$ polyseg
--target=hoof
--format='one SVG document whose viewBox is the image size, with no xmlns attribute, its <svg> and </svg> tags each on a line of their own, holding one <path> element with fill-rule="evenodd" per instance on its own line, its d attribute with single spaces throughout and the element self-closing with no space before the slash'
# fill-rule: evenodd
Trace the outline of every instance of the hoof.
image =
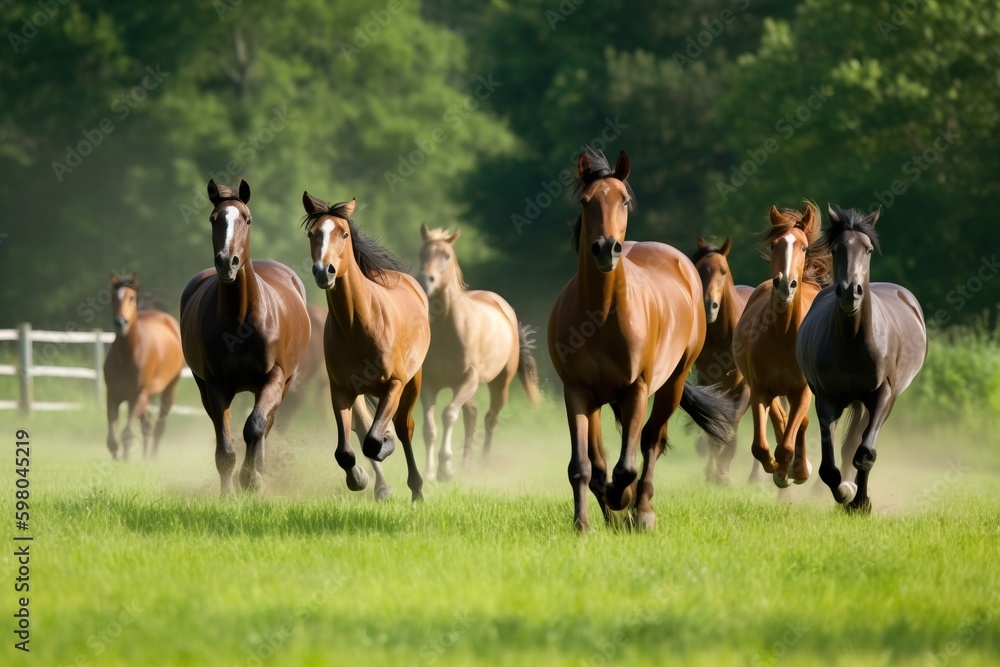
<svg viewBox="0 0 1000 667">
<path fill-rule="evenodd" d="M 411 503 L 423 502 L 424 498 L 422 494 L 422 491 L 418 490 L 411 490 Z"/>
<path fill-rule="evenodd" d="M 370 437 L 366 437 L 362 450 L 365 457 L 380 462 L 384 461 L 395 449 L 395 440 L 391 432 L 387 431 L 382 440 Z"/>
<path fill-rule="evenodd" d="M 861 502 L 857 497 L 854 500 L 845 506 L 845 511 L 849 514 L 871 515 L 871 503 L 869 498 L 864 498 Z"/>
<path fill-rule="evenodd" d="M 590 532 L 591 527 L 590 526 L 589 520 L 578 518 L 574 521 L 575 528 L 577 532 L 582 534 Z"/>
<path fill-rule="evenodd" d="M 795 484 L 803 484 L 808 480 L 812 473 L 813 469 L 811 464 L 808 459 L 806 459 L 804 469 L 801 469 L 796 472 L 793 480 Z"/>
<path fill-rule="evenodd" d="M 636 521 L 636 525 L 639 530 L 650 531 L 655 531 L 656 517 L 654 512 L 650 511 L 641 511 L 637 513 Z"/>
<path fill-rule="evenodd" d="M 241 473 L 240 480 L 242 489 L 246 492 L 251 493 L 259 493 L 263 491 L 265 487 L 264 479 L 261 473 L 256 470 L 248 474 Z"/>
<path fill-rule="evenodd" d="M 610 510 L 616 511 L 620 511 L 630 506 L 633 494 L 631 486 L 637 477 L 637 472 L 630 472 L 620 469 L 616 469 L 613 474 L 612 481 L 606 488 L 606 501 Z"/>
<path fill-rule="evenodd" d="M 450 461 L 445 463 L 440 464 L 437 471 L 436 478 L 438 482 L 446 483 L 451 481 L 454 476 L 454 469 Z"/>
<path fill-rule="evenodd" d="M 788 488 L 792 483 L 785 472 L 775 471 L 772 476 L 773 481 L 775 485 L 780 489 Z"/>
<path fill-rule="evenodd" d="M 381 486 L 377 486 L 374 491 L 374 497 L 376 502 L 382 502 L 387 501 L 391 498 L 393 491 L 393 487 L 386 485 Z"/>
<path fill-rule="evenodd" d="M 845 504 L 850 503 L 856 496 L 858 489 L 857 485 L 853 482 L 849 481 L 845 481 L 840 483 L 837 490 L 838 494 L 838 503 Z"/>
<path fill-rule="evenodd" d="M 859 471 L 871 471 L 877 456 L 875 449 L 866 449 L 860 446 L 854 456 L 853 463 L 854 467 Z"/>
<path fill-rule="evenodd" d="M 369 478 L 365 470 L 356 464 L 351 470 L 347 472 L 346 480 L 349 490 L 354 491 L 360 491 L 366 488 L 369 482 Z"/>
</svg>

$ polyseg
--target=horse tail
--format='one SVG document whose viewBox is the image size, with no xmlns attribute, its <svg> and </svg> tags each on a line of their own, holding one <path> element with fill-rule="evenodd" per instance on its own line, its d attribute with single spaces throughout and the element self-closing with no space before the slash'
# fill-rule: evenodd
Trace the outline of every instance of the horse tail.
<svg viewBox="0 0 1000 667">
<path fill-rule="evenodd" d="M 531 336 L 538 331 L 531 326 L 518 322 L 519 352 L 519 359 L 517 371 L 518 376 L 527 394 L 531 407 L 537 410 L 539 403 L 539 380 L 537 362 L 532 354 L 535 344 Z"/>
<path fill-rule="evenodd" d="M 698 426 L 706 431 L 712 438 L 727 443 L 733 442 L 735 437 L 737 422 L 737 402 L 727 393 L 716 386 L 698 386 L 685 382 L 680 404 Z"/>
</svg>

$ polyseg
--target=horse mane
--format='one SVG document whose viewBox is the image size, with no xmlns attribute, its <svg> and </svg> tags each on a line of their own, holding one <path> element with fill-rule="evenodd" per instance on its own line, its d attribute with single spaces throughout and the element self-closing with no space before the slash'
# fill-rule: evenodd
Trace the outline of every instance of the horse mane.
<svg viewBox="0 0 1000 667">
<path fill-rule="evenodd" d="M 577 175 L 574 190 L 575 194 L 580 195 L 587 186 L 599 180 L 610 178 L 615 178 L 614 170 L 601 150 L 595 151 L 585 144 L 584 150 L 590 161 L 591 170 L 585 175 Z M 570 223 L 572 231 L 572 248 L 578 252 L 582 223 L 582 211 L 575 221 Z M 636 205 L 636 199 L 633 191 L 627 179 L 622 182 L 629 197 L 628 212 L 634 212 Z"/>
<path fill-rule="evenodd" d="M 425 242 L 445 241 L 449 241 L 453 235 L 452 231 L 446 228 L 428 228 L 426 235 L 427 235 Z M 468 285 L 464 279 L 464 274 L 458 261 L 457 254 L 453 253 L 454 265 L 459 288 L 463 292 L 468 291 Z"/>
<path fill-rule="evenodd" d="M 807 229 L 803 221 L 804 213 L 794 209 L 780 209 L 784 224 L 777 225 L 773 224 L 757 235 L 761 242 L 760 253 L 764 259 L 770 260 L 771 254 L 769 244 L 797 228 L 805 233 L 808 245 L 803 273 L 803 280 L 815 283 L 823 287 L 832 283 L 832 254 L 829 247 L 824 241 L 824 236 L 821 227 L 821 215 L 817 206 L 814 202 L 805 199 L 804 206 L 813 212 L 814 224 Z"/>
<path fill-rule="evenodd" d="M 845 210 L 834 204 L 829 205 L 839 220 L 830 215 L 831 226 L 823 234 L 822 242 L 829 252 L 830 246 L 846 231 L 856 231 L 862 233 L 868 237 L 874 249 L 881 254 L 880 242 L 874 224 L 868 221 L 870 216 L 855 208 Z"/>
<path fill-rule="evenodd" d="M 702 247 L 698 248 L 691 256 L 691 261 L 695 264 L 708 255 L 715 253 L 722 254 L 721 248 L 715 245 L 707 243 Z"/>
<path fill-rule="evenodd" d="M 169 300 L 160 292 L 151 290 L 145 287 L 140 288 L 140 281 L 135 273 L 122 276 L 115 273 L 113 283 L 117 287 L 124 287 L 132 289 L 136 292 L 136 296 L 137 302 L 136 306 L 137 310 L 166 310 L 169 304 Z"/>
<path fill-rule="evenodd" d="M 378 282 L 384 285 L 387 277 L 387 272 L 396 272 L 405 273 L 407 270 L 404 264 L 390 251 L 375 239 L 362 232 L 355 221 L 347 215 L 346 208 L 350 202 L 340 202 L 331 206 L 327 210 L 308 213 L 302 219 L 301 226 L 306 229 L 320 219 L 328 215 L 347 220 L 352 238 L 352 246 L 354 258 L 362 273 L 367 279 Z"/>
</svg>

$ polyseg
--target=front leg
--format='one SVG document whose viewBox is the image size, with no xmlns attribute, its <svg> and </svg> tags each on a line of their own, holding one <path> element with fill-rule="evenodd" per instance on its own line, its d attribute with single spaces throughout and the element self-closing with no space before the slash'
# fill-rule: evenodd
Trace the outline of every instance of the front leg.
<svg viewBox="0 0 1000 667">
<path fill-rule="evenodd" d="M 877 453 L 875 447 L 879 431 L 890 413 L 895 399 L 893 395 L 891 386 L 887 378 L 873 396 L 863 402 L 869 414 L 869 422 L 853 460 L 854 465 L 857 470 L 857 494 L 847 507 L 848 510 L 864 513 L 871 513 L 871 503 L 867 492 L 868 478 L 876 458 Z"/>
<path fill-rule="evenodd" d="M 112 456 L 113 460 L 117 460 L 119 457 L 120 444 L 118 440 L 117 433 L 121 400 L 108 395 L 107 400 L 107 421 L 108 425 L 107 440 L 107 447 Z"/>
<path fill-rule="evenodd" d="M 436 421 L 435 408 L 437 389 L 425 383 L 421 393 L 421 403 L 424 417 L 423 434 L 426 456 L 425 474 L 430 478 L 435 477 L 437 469 L 437 457 L 435 452 L 436 438 Z"/>
<path fill-rule="evenodd" d="M 215 460 L 220 478 L 221 496 L 232 494 L 232 473 L 235 466 L 235 453 L 231 443 L 230 424 L 230 406 L 235 393 L 228 386 L 217 383 L 212 383 L 196 378 L 205 408 L 213 422 L 216 438 Z"/>
<path fill-rule="evenodd" d="M 124 460 L 128 460 L 130 451 L 135 439 L 133 430 L 136 422 L 140 420 L 142 414 L 146 411 L 149 399 L 149 393 L 145 390 L 141 390 L 133 400 L 129 401 L 129 412 L 122 435 L 123 449 L 123 456 Z"/>
<path fill-rule="evenodd" d="M 395 440 L 388 426 L 398 407 L 404 384 L 397 378 L 391 378 L 385 393 L 380 399 L 374 417 L 372 426 L 363 443 L 362 451 L 367 458 L 381 462 L 385 460 L 395 449 Z"/>
<path fill-rule="evenodd" d="M 750 402 L 750 408 L 752 412 L 754 430 L 751 448 L 752 455 L 761 465 L 765 472 L 770 473 L 775 472 L 776 462 L 770 451 L 766 431 L 769 406 L 774 397 L 752 392 Z"/>
<path fill-rule="evenodd" d="M 264 487 L 265 453 L 265 437 L 273 421 L 274 412 L 280 404 L 288 388 L 285 371 L 279 366 L 275 365 L 267 375 L 264 384 L 257 393 L 254 407 L 245 423 L 243 434 L 246 445 L 246 453 L 240 476 L 241 485 L 245 490 L 262 491 Z"/>
<path fill-rule="evenodd" d="M 359 491 L 366 488 L 369 480 L 367 474 L 356 462 L 356 457 L 350 443 L 350 428 L 352 424 L 352 411 L 356 400 L 360 398 L 360 402 L 363 407 L 363 396 L 354 396 L 349 393 L 340 391 L 331 384 L 331 400 L 336 422 L 337 432 L 337 444 L 335 452 L 335 459 L 339 466 L 346 472 L 346 483 L 350 491 Z"/>
<path fill-rule="evenodd" d="M 607 490 L 607 501 L 610 509 L 616 511 L 624 509 L 632 501 L 631 494 L 625 495 L 637 478 L 639 473 L 636 460 L 643 421 L 645 417 L 648 391 L 644 378 L 640 378 L 637 382 L 626 390 L 618 401 L 622 425 L 622 452 L 612 474 L 612 481 Z"/>
<path fill-rule="evenodd" d="M 804 451 L 804 429 L 808 423 L 807 414 L 812 395 L 807 385 L 797 393 L 793 393 L 788 396 L 789 406 L 788 422 L 781 439 L 779 447 L 775 454 L 776 466 L 773 475 L 773 482 L 780 488 L 788 487 L 796 476 L 801 476 L 803 481 L 808 478 L 810 471 L 810 465 Z M 795 455 L 796 442 L 802 437 L 802 454 L 803 462 L 799 462 L 793 474 L 789 474 Z"/>
<path fill-rule="evenodd" d="M 360 395 L 356 398 L 353 409 L 352 429 L 359 439 L 362 443 L 372 424 L 372 419 L 368 409 L 364 395 Z M 375 477 L 374 497 L 377 502 L 387 500 L 391 497 L 393 490 L 386 480 L 381 462 L 369 459 L 369 463 L 372 467 Z"/>
<path fill-rule="evenodd" d="M 407 484 L 411 491 L 411 499 L 415 502 L 423 499 L 422 492 L 422 478 L 417 467 L 412 445 L 412 440 L 415 424 L 412 416 L 412 412 L 419 397 L 422 372 L 419 368 L 415 375 L 403 388 L 399 397 L 397 409 L 393 416 L 393 424 L 402 444 L 408 471 Z"/>
<path fill-rule="evenodd" d="M 600 412 L 587 408 L 584 398 L 565 388 L 565 403 L 571 442 L 571 454 L 568 469 L 569 481 L 573 489 L 574 499 L 574 525 L 579 532 L 587 532 L 590 528 L 587 506 L 587 492 L 591 482 L 592 466 L 588 451 L 589 429 L 594 414 Z"/>
<path fill-rule="evenodd" d="M 472 399 L 479 385 L 479 376 L 473 369 L 469 369 L 453 392 L 453 398 L 442 414 L 443 428 L 442 444 L 439 456 L 439 464 L 437 477 L 440 482 L 450 481 L 454 472 L 452 461 L 452 434 L 462 407 Z"/>
<path fill-rule="evenodd" d="M 816 409 L 820 427 L 821 443 L 821 462 L 819 472 L 820 478 L 830 489 L 836 502 L 843 504 L 853 499 L 857 487 L 851 481 L 843 481 L 834 456 L 834 446 L 837 422 L 842 414 L 843 408 L 827 397 L 816 395 Z"/>
</svg>

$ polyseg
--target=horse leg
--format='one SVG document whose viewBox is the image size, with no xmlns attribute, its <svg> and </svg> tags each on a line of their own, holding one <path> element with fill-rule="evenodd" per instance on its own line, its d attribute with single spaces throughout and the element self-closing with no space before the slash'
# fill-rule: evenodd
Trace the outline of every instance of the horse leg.
<svg viewBox="0 0 1000 667">
<path fill-rule="evenodd" d="M 769 449 L 766 432 L 766 425 L 769 405 L 774 398 L 768 397 L 752 392 L 750 402 L 753 417 L 754 429 L 751 451 L 754 457 L 761 465 L 765 472 L 774 473 L 776 462 Z"/>
<path fill-rule="evenodd" d="M 144 390 L 140 390 L 137 396 L 128 402 L 129 408 L 129 412 L 122 436 L 123 448 L 124 452 L 123 456 L 124 460 L 128 460 L 130 451 L 135 439 L 133 429 L 135 423 L 146 410 L 149 398 L 148 392 Z"/>
<path fill-rule="evenodd" d="M 411 491 L 412 501 L 416 502 L 423 499 L 422 492 L 422 485 L 423 481 L 418 469 L 412 447 L 412 440 L 415 424 L 412 414 L 420 393 L 421 373 L 419 369 L 416 374 L 403 388 L 398 400 L 398 407 L 394 413 L 392 423 L 402 444 L 408 471 L 407 484 Z"/>
<path fill-rule="evenodd" d="M 160 396 L 160 408 L 153 437 L 152 459 L 156 457 L 159 445 L 165 431 L 166 421 L 168 415 L 173 405 L 177 389 L 180 379 L 180 374 L 164 389 Z"/>
<path fill-rule="evenodd" d="M 118 459 L 120 446 L 117 435 L 120 407 L 121 402 L 109 395 L 107 399 L 107 420 L 108 424 L 107 445 L 114 461 Z"/>
<path fill-rule="evenodd" d="M 869 415 L 869 423 L 863 434 L 861 442 L 853 458 L 854 467 L 858 470 L 857 481 L 858 493 L 848 506 L 848 510 L 864 513 L 870 513 L 871 509 L 870 499 L 867 494 L 867 488 L 868 476 L 874 464 L 877 454 L 875 446 L 879 431 L 890 413 L 894 402 L 891 386 L 888 381 L 884 381 L 874 394 L 863 401 Z"/>
<path fill-rule="evenodd" d="M 718 455 L 715 481 L 720 484 L 728 484 L 731 464 L 737 450 L 738 444 L 737 434 L 734 432 L 733 438 L 731 443 L 719 443 L 721 447 Z M 749 388 L 744 385 L 742 391 L 740 391 L 735 420 L 737 426 L 748 409 L 750 396 Z"/>
<path fill-rule="evenodd" d="M 140 427 L 142 432 L 143 442 L 143 455 L 145 459 L 152 459 L 152 448 L 153 424 L 151 416 L 148 409 L 139 415 Z"/>
<path fill-rule="evenodd" d="M 382 462 L 395 450 L 395 439 L 392 432 L 389 428 L 390 421 L 397 411 L 404 386 L 403 382 L 397 378 L 393 378 L 388 382 L 388 386 L 384 394 L 380 399 L 373 418 L 373 423 L 371 428 L 363 441 L 362 449 L 363 453 L 367 458 Z"/>
<path fill-rule="evenodd" d="M 246 445 L 246 454 L 240 474 L 240 483 L 244 490 L 259 492 L 264 489 L 265 453 L 265 437 L 273 421 L 274 414 L 288 389 L 284 369 L 276 365 L 268 374 L 263 385 L 257 392 L 254 407 L 244 425 L 243 434 Z"/>
<path fill-rule="evenodd" d="M 489 454 L 492 444 L 494 432 L 499 423 L 499 415 L 505 406 L 508 400 L 510 382 L 511 378 L 505 377 L 502 374 L 489 385 L 490 393 L 490 406 L 485 419 L 485 436 L 483 454 L 484 458 Z"/>
<path fill-rule="evenodd" d="M 353 408 L 352 428 L 361 442 L 371 427 L 372 419 L 366 404 L 364 395 L 359 395 L 355 401 Z M 374 496 L 376 501 L 388 500 L 392 494 L 392 488 L 386 480 L 382 466 L 380 462 L 368 459 L 375 476 Z"/>
<path fill-rule="evenodd" d="M 450 480 L 453 476 L 454 470 L 452 462 L 452 435 L 453 429 L 463 405 L 472 399 L 479 385 L 479 378 L 477 373 L 470 368 L 463 377 L 459 385 L 454 388 L 452 400 L 442 413 L 443 429 L 442 443 L 439 455 L 439 464 L 437 477 L 438 481 L 445 482 Z"/>
<path fill-rule="evenodd" d="M 592 413 L 588 420 L 588 455 L 591 466 L 592 475 L 588 485 L 597 500 L 605 520 L 606 525 L 610 524 L 612 516 L 606 502 L 607 468 L 604 452 L 602 432 L 600 421 L 601 413 L 598 409 Z"/>
<path fill-rule="evenodd" d="M 478 411 L 474 398 L 466 402 L 462 407 L 464 430 L 463 455 L 463 465 L 467 464 L 472 454 L 475 436 Z"/>
<path fill-rule="evenodd" d="M 642 424 L 645 416 L 648 388 L 641 377 L 635 384 L 626 389 L 618 403 L 622 417 L 622 452 L 612 474 L 612 481 L 607 490 L 606 496 L 610 509 L 617 511 L 626 508 L 632 501 L 631 493 L 626 494 L 638 477 L 638 469 L 636 463 L 636 456 Z"/>
<path fill-rule="evenodd" d="M 657 460 L 664 450 L 667 444 L 668 421 L 679 405 L 683 391 L 686 369 L 684 364 L 680 364 L 672 377 L 654 395 L 652 410 L 649 418 L 642 430 L 641 441 L 643 465 L 638 487 L 638 502 L 636 508 L 636 523 L 640 528 L 651 531 L 655 529 L 656 517 L 649 503 L 654 494 L 654 470 Z"/>
<path fill-rule="evenodd" d="M 430 478 L 436 477 L 437 459 L 435 455 L 436 427 L 435 402 L 438 389 L 426 384 L 421 393 L 421 399 L 424 416 L 423 436 L 426 450 L 426 462 L 425 473 Z M 361 436 L 362 442 L 365 436 Z"/>
<path fill-rule="evenodd" d="M 573 489 L 574 499 L 574 525 L 579 532 L 587 532 L 590 528 L 587 506 L 587 491 L 591 481 L 592 473 L 591 458 L 588 449 L 589 439 L 588 435 L 590 426 L 595 420 L 595 415 L 599 415 L 595 425 L 600 428 L 599 411 L 586 408 L 584 398 L 567 387 L 564 396 L 571 442 L 571 454 L 568 469 L 569 481 Z"/>
<path fill-rule="evenodd" d="M 850 422 L 850 427 L 841 446 L 841 459 L 840 472 L 843 480 L 854 481 L 858 472 L 853 465 L 853 457 L 861 443 L 861 439 L 868 422 L 868 414 L 866 409 L 860 401 L 856 401 L 852 405 L 854 412 Z"/>
<path fill-rule="evenodd" d="M 788 422 L 781 439 L 779 448 L 775 452 L 777 465 L 773 473 L 773 481 L 778 488 L 787 488 L 793 480 L 793 475 L 789 475 L 795 454 L 795 447 L 801 429 L 803 441 L 802 455 L 804 462 L 797 463 L 795 474 L 804 476 L 802 480 L 808 479 L 812 467 L 805 456 L 804 441 L 804 433 L 808 420 L 807 413 L 812 395 L 807 385 L 799 393 L 788 395 L 789 406 Z"/>
<path fill-rule="evenodd" d="M 216 434 L 216 444 L 215 459 L 220 478 L 221 496 L 232 494 L 232 474 L 235 467 L 236 456 L 231 443 L 230 426 L 230 406 L 235 394 L 230 388 L 214 384 L 209 385 L 206 381 L 196 378 L 204 406 L 213 423 Z"/>
<path fill-rule="evenodd" d="M 335 452 L 335 459 L 339 466 L 346 472 L 346 483 L 350 491 L 360 491 L 367 487 L 369 479 L 364 469 L 357 465 L 355 454 L 350 444 L 350 428 L 352 424 L 352 411 L 359 397 L 364 404 L 363 396 L 353 396 L 340 392 L 331 384 L 331 402 L 335 417 L 337 429 L 337 446 Z M 367 437 L 367 429 L 360 437 Z M 364 414 L 367 418 L 367 408 Z"/>
</svg>

